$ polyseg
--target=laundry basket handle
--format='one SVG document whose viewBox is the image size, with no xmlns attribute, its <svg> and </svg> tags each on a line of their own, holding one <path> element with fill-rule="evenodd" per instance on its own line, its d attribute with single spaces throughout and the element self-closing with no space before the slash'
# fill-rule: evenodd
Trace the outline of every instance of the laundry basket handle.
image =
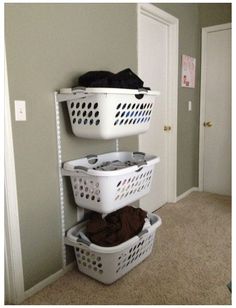
<svg viewBox="0 0 236 308">
<path fill-rule="evenodd" d="M 143 152 L 135 151 L 134 153 L 133 151 L 133 156 L 139 155 L 145 157 L 146 154 Z"/>
<path fill-rule="evenodd" d="M 94 164 L 98 161 L 98 157 L 97 154 L 90 154 L 86 156 L 87 160 L 88 160 L 89 164 Z"/>
<path fill-rule="evenodd" d="M 77 243 L 82 243 L 86 245 L 86 246 L 90 246 L 91 244 L 91 242 L 87 240 L 82 238 L 78 238 L 77 241 Z"/>
<path fill-rule="evenodd" d="M 141 231 L 138 235 L 139 239 L 140 238 L 145 234 L 149 232 L 147 231 L 149 230 L 145 229 Z"/>
</svg>

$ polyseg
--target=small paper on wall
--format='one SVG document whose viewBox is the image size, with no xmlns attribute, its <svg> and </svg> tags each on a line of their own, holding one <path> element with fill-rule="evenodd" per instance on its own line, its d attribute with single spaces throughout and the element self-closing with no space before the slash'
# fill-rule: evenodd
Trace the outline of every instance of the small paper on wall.
<svg viewBox="0 0 236 308">
<path fill-rule="evenodd" d="M 182 68 L 181 81 L 181 85 L 182 87 L 195 88 L 195 76 L 196 62 L 196 58 L 191 57 L 186 55 L 182 55 Z"/>
</svg>

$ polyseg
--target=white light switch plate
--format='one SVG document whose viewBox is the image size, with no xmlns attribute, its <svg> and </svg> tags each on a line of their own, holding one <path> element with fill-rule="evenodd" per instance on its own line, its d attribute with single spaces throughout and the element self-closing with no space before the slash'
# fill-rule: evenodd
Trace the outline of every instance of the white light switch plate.
<svg viewBox="0 0 236 308">
<path fill-rule="evenodd" d="M 26 106 L 25 101 L 19 100 L 15 100 L 15 120 L 18 121 L 26 121 Z"/>
<path fill-rule="evenodd" d="M 192 101 L 188 101 L 188 111 L 192 111 Z"/>
</svg>

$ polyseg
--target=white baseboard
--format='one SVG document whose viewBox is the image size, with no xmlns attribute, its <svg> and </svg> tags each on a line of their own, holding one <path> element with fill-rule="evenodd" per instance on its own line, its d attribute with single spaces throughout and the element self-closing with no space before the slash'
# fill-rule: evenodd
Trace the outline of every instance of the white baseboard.
<svg viewBox="0 0 236 308">
<path fill-rule="evenodd" d="M 176 202 L 177 202 L 182 199 L 189 195 L 191 193 L 195 191 L 199 191 L 199 187 L 193 187 L 191 188 L 182 194 L 178 196 L 177 195 Z"/>
<path fill-rule="evenodd" d="M 76 262 L 74 261 L 66 266 L 65 268 L 60 270 L 52 275 L 43 280 L 28 290 L 27 289 L 24 293 L 24 300 L 38 292 L 50 284 L 54 282 L 59 278 L 65 274 L 67 272 L 71 270 L 75 267 L 76 267 Z"/>
</svg>

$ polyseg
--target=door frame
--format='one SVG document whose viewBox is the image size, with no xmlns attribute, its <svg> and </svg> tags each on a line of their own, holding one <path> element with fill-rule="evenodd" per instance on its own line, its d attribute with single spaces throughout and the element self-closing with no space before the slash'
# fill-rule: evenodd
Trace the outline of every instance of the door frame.
<svg viewBox="0 0 236 308">
<path fill-rule="evenodd" d="M 5 132 L 4 139 L 4 162 L 5 166 L 4 177 L 4 190 L 5 194 L 4 211 L 4 233 L 5 237 L 4 242 L 5 277 L 5 299 L 8 304 L 17 304 L 23 301 L 24 297 L 24 282 L 23 269 L 21 245 L 20 230 L 18 206 L 17 190 L 15 166 L 14 149 L 12 132 L 10 104 L 9 97 L 8 78 L 7 69 L 6 54 L 5 52 L 4 64 L 5 68 L 4 85 L 5 98 L 4 123 L 4 128 Z"/>
<path fill-rule="evenodd" d="M 137 41 L 138 63 L 138 75 L 140 72 L 141 52 L 138 47 L 140 40 L 140 29 L 141 25 L 140 20 L 141 15 L 144 15 L 168 26 L 168 35 L 169 33 L 168 42 L 169 46 L 168 61 L 168 76 L 172 78 L 168 78 L 168 82 L 167 115 L 167 124 L 171 126 L 172 130 L 169 135 L 167 147 L 167 164 L 168 168 L 167 173 L 167 202 L 177 202 L 177 116 L 178 94 L 178 65 L 179 43 L 178 45 L 179 37 L 179 19 L 158 8 L 152 4 L 137 4 Z"/>
<path fill-rule="evenodd" d="M 224 30 L 231 29 L 231 23 L 226 23 L 224 24 L 202 28 L 202 34 L 201 57 L 201 70 L 200 101 L 200 110 L 199 133 L 199 190 L 203 192 L 204 184 L 204 153 L 205 151 L 204 146 L 205 132 L 203 124 L 205 120 L 205 116 L 206 102 L 205 98 L 206 96 L 206 69 L 207 41 L 208 34 L 212 32 L 216 32 Z"/>
</svg>

